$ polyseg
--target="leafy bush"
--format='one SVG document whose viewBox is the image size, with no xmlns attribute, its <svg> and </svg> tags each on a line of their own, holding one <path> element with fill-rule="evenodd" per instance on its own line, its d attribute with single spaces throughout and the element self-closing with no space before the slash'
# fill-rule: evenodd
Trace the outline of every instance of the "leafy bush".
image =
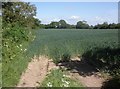
<svg viewBox="0 0 120 89">
<path fill-rule="evenodd" d="M 22 27 L 17 24 L 16 25 L 12 27 L 11 25 L 7 25 L 3 27 L 3 31 L 2 52 L 2 59 L 3 57 L 2 64 L 2 69 L 3 67 L 2 76 L 3 74 L 2 79 L 2 86 L 5 87 L 9 86 L 9 87 L 11 86 L 12 87 L 16 85 L 19 80 L 20 77 L 22 73 L 25 69 L 27 66 L 28 62 L 30 59 L 31 58 L 27 57 L 26 53 L 28 44 L 30 41 L 32 37 L 32 33 L 31 35 L 29 34 L 30 30 L 29 31 L 23 27 Z"/>
<path fill-rule="evenodd" d="M 30 29 L 39 27 L 40 23 L 40 21 L 39 20 L 34 18 L 34 17 L 36 14 L 36 7 L 28 2 L 2 2 L 2 37 L 2 59 L 3 57 L 2 66 L 3 69 L 2 74 L 2 83 L 3 87 L 12 87 L 16 85 L 17 84 L 22 73 L 25 69 L 27 67 L 28 63 L 30 60 L 32 56 L 28 56 L 26 52 L 27 52 L 28 45 L 34 38 L 33 39 L 33 34 L 34 32 Z M 1 26 L 1 22 L 0 24 Z"/>
</svg>

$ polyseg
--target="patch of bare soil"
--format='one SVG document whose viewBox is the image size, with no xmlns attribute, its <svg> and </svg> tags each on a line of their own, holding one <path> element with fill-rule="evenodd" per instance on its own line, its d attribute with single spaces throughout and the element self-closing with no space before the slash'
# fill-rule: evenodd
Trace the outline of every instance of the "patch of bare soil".
<svg viewBox="0 0 120 89">
<path fill-rule="evenodd" d="M 95 68 L 90 65 L 85 61 L 84 60 L 80 60 L 80 58 L 75 58 L 73 59 L 69 62 L 64 63 L 60 63 L 59 66 L 62 68 L 66 68 L 69 72 L 70 77 L 78 81 L 80 81 L 80 83 L 81 83 L 85 86 L 87 87 L 91 87 L 90 89 L 92 89 L 92 87 L 97 87 L 101 88 L 99 87 L 102 87 L 102 85 L 105 80 L 105 79 L 101 77 L 101 75 Z"/>
<path fill-rule="evenodd" d="M 53 68 L 56 68 L 56 66 L 51 60 L 47 60 L 49 59 L 43 56 L 39 56 L 41 57 L 34 57 L 30 63 L 28 64 L 28 68 L 26 70 L 22 75 L 18 84 L 17 87 L 35 87 L 39 86 L 39 84 L 43 81 L 46 76 L 48 72 L 49 71 Z"/>
</svg>

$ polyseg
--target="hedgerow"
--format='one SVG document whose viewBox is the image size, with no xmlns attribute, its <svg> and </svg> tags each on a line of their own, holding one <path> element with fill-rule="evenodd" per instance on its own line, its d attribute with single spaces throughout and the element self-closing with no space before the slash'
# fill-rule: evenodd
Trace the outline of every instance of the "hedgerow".
<svg viewBox="0 0 120 89">
<path fill-rule="evenodd" d="M 2 86 L 5 87 L 14 87 L 19 81 L 21 75 L 23 71 L 25 71 L 26 68 L 31 58 L 26 54 L 27 48 L 30 42 L 32 41 L 34 37 L 33 33 L 32 28 L 36 26 L 35 24 L 34 26 L 34 20 L 33 16 L 35 16 L 35 14 L 36 8 L 32 5 L 29 4 L 31 3 L 19 2 L 3 2 L 2 5 Z"/>
</svg>

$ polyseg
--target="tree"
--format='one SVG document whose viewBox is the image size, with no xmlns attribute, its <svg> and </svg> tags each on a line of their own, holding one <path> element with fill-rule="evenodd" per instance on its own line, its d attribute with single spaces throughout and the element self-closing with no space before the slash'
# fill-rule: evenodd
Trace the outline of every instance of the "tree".
<svg viewBox="0 0 120 89">
<path fill-rule="evenodd" d="M 33 22 L 34 24 L 32 28 L 35 29 L 39 28 L 41 25 L 42 27 L 41 22 L 39 19 L 35 18 L 32 18 L 35 20 Z"/>
<path fill-rule="evenodd" d="M 33 25 L 33 20 L 34 22 L 33 16 L 37 15 L 36 14 L 36 7 L 34 5 L 30 5 L 30 3 L 22 2 L 13 2 L 15 3 L 11 2 L 3 2 L 2 5 L 2 10 L 3 22 L 13 24 L 14 26 L 14 23 L 18 23 L 22 25 L 20 26 L 32 27 Z"/>
<path fill-rule="evenodd" d="M 59 22 L 51 22 L 50 24 L 50 28 L 59 28 Z"/>
<path fill-rule="evenodd" d="M 119 22 L 116 26 L 117 29 L 120 29 L 120 24 Z"/>
<path fill-rule="evenodd" d="M 67 24 L 67 28 L 71 29 L 75 29 L 76 27 L 76 25 L 73 25 Z"/>
<path fill-rule="evenodd" d="M 102 24 L 101 25 L 100 29 L 108 29 L 108 24 L 109 23 L 105 22 Z"/>
<path fill-rule="evenodd" d="M 110 24 L 109 24 L 106 22 L 102 23 L 104 24 L 98 24 L 94 26 L 94 29 L 115 29 L 119 28 L 119 25 L 114 23 Z"/>
<path fill-rule="evenodd" d="M 89 26 L 86 21 L 79 21 L 78 23 L 77 21 L 76 29 L 88 29 L 89 27 Z"/>
<path fill-rule="evenodd" d="M 60 20 L 59 23 L 59 28 L 67 28 L 67 24 L 65 20 Z"/>
</svg>

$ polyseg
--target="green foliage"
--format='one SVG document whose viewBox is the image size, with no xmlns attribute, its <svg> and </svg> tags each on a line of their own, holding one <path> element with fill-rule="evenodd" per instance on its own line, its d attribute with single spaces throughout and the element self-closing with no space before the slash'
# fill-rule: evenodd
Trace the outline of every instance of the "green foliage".
<svg viewBox="0 0 120 89">
<path fill-rule="evenodd" d="M 96 47 L 101 48 L 102 48 L 104 44 L 104 48 L 108 47 L 113 48 L 117 48 L 118 42 L 117 38 L 118 40 L 117 33 L 118 35 L 118 30 L 88 30 L 82 29 L 84 30 L 40 30 L 36 31 L 36 38 L 29 47 L 28 50 L 27 54 L 32 55 L 44 55 L 48 56 L 53 59 L 55 63 L 59 63 L 62 59 L 68 59 L 72 56 L 82 55 L 84 53 Z"/>
<path fill-rule="evenodd" d="M 27 35 L 30 33 L 24 28 L 20 27 L 16 25 L 14 26 L 16 27 L 11 27 L 7 26 L 7 27 L 3 29 L 3 35 L 2 50 L 2 59 L 3 57 L 2 64 L 2 71 L 3 69 L 2 73 L 3 77 L 2 75 L 2 86 L 7 87 L 7 86 L 11 86 L 11 87 L 15 85 L 18 81 L 20 77 L 22 72 L 24 71 L 27 66 L 28 60 L 29 62 L 28 58 L 29 59 L 25 53 L 26 53 L 28 43 L 31 39 L 28 37 L 31 35 Z M 32 39 L 32 34 L 31 37 Z"/>
<path fill-rule="evenodd" d="M 94 26 L 92 24 L 91 27 L 88 23 L 87 25 L 87 21 L 82 20 L 84 21 L 78 21 L 76 25 L 72 25 L 65 22 L 67 21 L 63 20 L 60 20 L 59 22 L 55 22 L 53 21 L 49 24 L 44 25 L 44 28 L 47 29 L 119 29 L 120 27 L 120 23 L 115 24 L 117 23 L 112 23 L 108 24 L 107 22 L 103 22 L 102 24 L 98 24 Z"/>
<path fill-rule="evenodd" d="M 74 26 L 67 24 L 65 20 L 61 20 L 58 22 L 52 21 L 50 24 L 46 25 L 45 26 L 46 29 L 52 28 L 57 29 L 55 28 L 60 29 L 70 28 Z"/>
<path fill-rule="evenodd" d="M 103 22 L 105 23 L 95 25 L 93 28 L 96 29 L 119 29 L 120 27 L 120 23 L 116 24 L 114 23 L 108 24 L 107 22 Z"/>
<path fill-rule="evenodd" d="M 88 29 L 89 27 L 89 26 L 86 21 L 79 21 L 78 23 L 77 21 L 76 29 Z"/>
<path fill-rule="evenodd" d="M 56 70 L 52 70 L 50 74 L 47 75 L 46 79 L 42 82 L 42 84 L 40 85 L 40 87 L 69 87 L 71 89 L 70 87 L 79 87 L 79 89 L 83 89 L 83 85 L 79 83 L 78 83 L 78 81 L 72 80 L 70 78 L 67 77 L 67 75 L 65 74 L 65 72 L 62 71 L 57 69 Z M 52 80 L 52 81 L 51 81 Z M 81 88 L 80 88 L 81 87 Z"/>
<path fill-rule="evenodd" d="M 26 68 L 30 59 L 26 54 L 28 44 L 33 40 L 33 35 L 31 29 L 34 23 L 35 22 L 31 23 L 32 22 L 34 18 L 33 17 L 36 13 L 35 14 L 36 8 L 32 5 L 29 4 L 31 3 L 17 2 L 3 2 L 2 5 L 3 8 L 2 13 L 3 14 L 2 21 L 2 60 L 2 86 L 5 87 L 13 87 L 17 84 L 22 73 Z"/>
<path fill-rule="evenodd" d="M 114 44 L 113 47 L 115 48 L 105 47 L 104 49 L 104 44 L 102 48 L 93 48 L 93 49 L 86 52 L 81 56 L 85 59 L 83 60 L 87 60 L 87 62 L 88 62 L 95 66 L 95 68 L 106 72 L 111 74 L 112 75 L 117 76 L 115 75 L 120 75 L 120 69 L 119 71 L 120 67 L 120 48 L 118 48 L 114 47 Z"/>
<path fill-rule="evenodd" d="M 59 28 L 63 28 L 63 29 L 67 28 L 67 24 L 65 20 L 60 20 L 59 23 Z"/>
<path fill-rule="evenodd" d="M 0 75 L 0 87 L 2 87 L 2 75 Z M 2 63 L 0 63 L 0 74 L 2 74 Z"/>
<path fill-rule="evenodd" d="M 94 66 L 95 68 L 109 73 L 113 76 L 117 78 L 117 81 L 112 85 L 116 85 L 116 83 L 119 87 L 120 66 L 120 56 L 118 44 L 118 30 L 112 29 L 114 30 L 96 30 L 98 29 L 90 30 L 84 30 L 86 29 L 80 30 L 57 30 L 53 29 L 55 30 L 40 30 L 36 31 L 36 38 L 28 48 L 27 54 L 32 55 L 45 55 L 53 59 L 53 60 L 56 64 L 62 61 L 69 61 L 70 57 L 73 56 L 78 56 L 78 55 L 84 60 L 86 60 Z M 59 84 L 60 80 L 58 76 L 61 76 L 58 70 L 57 72 L 53 73 L 50 74 L 42 84 L 43 87 L 47 87 L 47 84 L 50 82 L 49 86 L 52 83 L 52 85 L 56 86 L 60 86 Z M 56 80 L 52 82 L 51 83 L 51 80 Z M 108 82 L 109 83 L 105 85 L 107 85 L 110 83 Z M 58 78 L 59 80 L 57 80 Z M 57 77 L 54 77 L 55 76 Z"/>
<path fill-rule="evenodd" d="M 35 16 L 36 12 L 36 7 L 35 6 L 30 4 L 31 3 L 21 2 L 3 2 L 2 5 L 2 15 L 3 21 L 4 23 L 3 24 L 6 22 L 6 23 L 10 23 L 10 24 L 14 25 L 14 22 L 16 25 L 16 22 L 25 27 L 25 26 L 28 27 L 28 26 L 31 27 L 33 26 L 33 16 Z"/>
</svg>

